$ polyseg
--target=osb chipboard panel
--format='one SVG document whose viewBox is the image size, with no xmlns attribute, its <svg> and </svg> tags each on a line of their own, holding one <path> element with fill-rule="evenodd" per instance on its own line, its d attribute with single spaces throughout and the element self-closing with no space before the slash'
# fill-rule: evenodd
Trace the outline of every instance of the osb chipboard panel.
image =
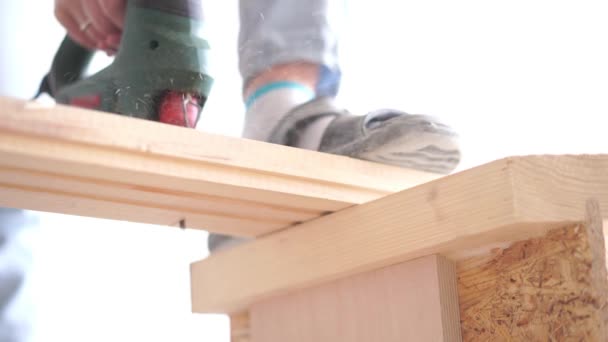
<svg viewBox="0 0 608 342">
<path fill-rule="evenodd" d="M 553 230 L 544 237 L 518 242 L 503 250 L 495 251 L 494 255 L 488 257 L 469 259 L 458 264 L 458 283 L 463 340 L 468 341 L 606 341 L 607 305 L 608 290 L 605 260 L 605 251 L 601 218 L 596 204 L 589 204 L 587 223 L 576 224 Z"/>
</svg>

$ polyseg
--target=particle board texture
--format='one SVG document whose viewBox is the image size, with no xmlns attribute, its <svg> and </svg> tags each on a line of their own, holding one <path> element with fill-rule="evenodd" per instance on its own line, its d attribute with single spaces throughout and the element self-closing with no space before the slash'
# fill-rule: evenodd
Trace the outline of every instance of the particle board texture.
<svg viewBox="0 0 608 342">
<path fill-rule="evenodd" d="M 483 254 L 497 246 L 541 236 L 550 230 L 581 221 L 585 216 L 585 204 L 590 197 L 596 199 L 601 207 L 608 207 L 608 157 L 604 155 L 530 156 L 506 158 L 429 182 L 368 203 L 348 208 L 218 253 L 191 265 L 191 278 L 192 304 L 194 312 L 236 312 L 248 309 L 253 303 L 291 291 L 316 285 L 432 254 L 440 254 L 456 261 Z"/>
<path fill-rule="evenodd" d="M 584 222 L 569 225 L 552 230 L 545 236 L 517 242 L 505 249 L 499 249 L 487 256 L 477 257 L 458 263 L 457 270 L 463 337 L 464 341 L 608 341 L 606 329 L 608 322 L 608 284 L 605 257 L 605 243 L 597 203 L 590 202 L 588 219 Z"/>
<path fill-rule="evenodd" d="M 0 96 L 0 206 L 198 229 L 238 236 L 257 237 L 355 205 L 367 202 L 439 177 L 438 175 L 372 163 L 350 158 L 244 139 L 222 136 L 145 120 L 61 105 L 49 105 Z"/>
</svg>

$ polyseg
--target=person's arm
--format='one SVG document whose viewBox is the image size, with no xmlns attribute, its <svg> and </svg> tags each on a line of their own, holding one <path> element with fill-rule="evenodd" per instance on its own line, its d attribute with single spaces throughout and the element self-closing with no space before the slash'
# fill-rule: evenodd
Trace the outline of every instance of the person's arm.
<svg viewBox="0 0 608 342">
<path fill-rule="evenodd" d="M 126 0 L 55 0 L 55 8 L 54 12 L 57 19 L 66 29 L 69 36 L 83 46 L 92 50 L 98 49 L 110 52 L 117 50 L 119 44 L 122 31 L 126 7 Z"/>
</svg>

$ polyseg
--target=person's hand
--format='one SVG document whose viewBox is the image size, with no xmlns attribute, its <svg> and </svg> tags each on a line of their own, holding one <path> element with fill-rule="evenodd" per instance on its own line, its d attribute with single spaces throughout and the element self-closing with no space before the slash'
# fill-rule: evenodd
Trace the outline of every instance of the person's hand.
<svg viewBox="0 0 608 342">
<path fill-rule="evenodd" d="M 70 37 L 75 41 L 83 46 L 92 50 L 98 49 L 106 51 L 109 54 L 113 54 L 118 48 L 122 32 L 126 8 L 126 0 L 55 0 L 55 8 L 54 12 L 57 19 L 66 29 Z"/>
</svg>

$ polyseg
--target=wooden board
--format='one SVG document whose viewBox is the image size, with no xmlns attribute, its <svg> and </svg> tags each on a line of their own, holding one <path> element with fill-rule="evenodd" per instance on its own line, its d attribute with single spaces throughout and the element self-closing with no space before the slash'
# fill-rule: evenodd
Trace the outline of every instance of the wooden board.
<svg viewBox="0 0 608 342">
<path fill-rule="evenodd" d="M 508 158 L 453 175 L 365 204 L 346 209 L 217 254 L 191 265 L 192 303 L 194 312 L 232 312 L 246 310 L 251 304 L 289 291 L 308 287 L 427 255 L 437 253 L 459 260 L 486 252 L 493 246 L 544 235 L 548 230 L 579 221 L 585 217 L 585 203 L 588 198 L 596 198 L 602 207 L 608 207 L 608 156 L 537 156 Z"/>
<path fill-rule="evenodd" d="M 605 247 L 598 209 L 592 205 L 587 222 L 556 229 L 550 232 L 546 236 L 518 242 L 503 250 L 498 250 L 488 256 L 477 257 L 460 262 L 457 266 L 463 337 L 464 341 L 607 341 L 606 329 L 608 325 L 608 283 L 605 260 Z"/>
<path fill-rule="evenodd" d="M 242 312 L 234 315 L 230 315 L 230 328 L 231 342 L 250 342 L 250 319 L 249 312 Z"/>
<path fill-rule="evenodd" d="M 360 342 L 377 341 L 390 342 L 413 341 L 461 341 L 460 323 L 455 269 L 452 263 L 444 258 L 433 255 L 414 260 L 281 296 L 254 304 L 250 309 L 251 342 L 333 342 L 337 341 Z"/>
<path fill-rule="evenodd" d="M 601 216 L 596 202 L 588 201 L 587 220 L 551 230 L 545 236 L 515 242 L 504 248 L 495 248 L 488 254 L 457 261 L 456 266 L 462 336 L 464 341 L 605 341 L 608 324 L 608 279 L 606 274 L 605 241 L 608 221 L 604 220 L 604 232 L 601 227 Z M 250 341 L 249 323 L 241 315 L 236 332 L 242 342 Z M 299 309 L 286 314 L 299 321 L 301 314 Z M 383 317 L 390 320 L 388 311 Z M 301 291 L 293 291 L 296 295 Z"/>
<path fill-rule="evenodd" d="M 437 178 L 436 175 L 366 162 L 349 158 L 241 139 L 213 135 L 194 130 L 111 114 L 64 106 L 46 106 L 32 102 L 0 97 L 0 206 L 175 226 L 183 223 L 186 227 L 243 236 L 258 236 L 386 195 Z"/>
</svg>

